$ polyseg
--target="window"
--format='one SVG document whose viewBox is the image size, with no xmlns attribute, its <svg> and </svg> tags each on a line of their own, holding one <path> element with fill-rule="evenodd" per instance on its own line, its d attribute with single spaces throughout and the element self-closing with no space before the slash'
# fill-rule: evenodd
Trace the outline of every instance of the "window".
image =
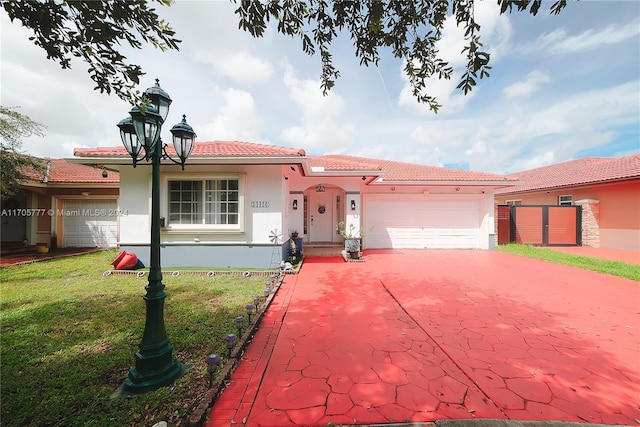
<svg viewBox="0 0 640 427">
<path fill-rule="evenodd" d="M 169 194 L 169 224 L 208 225 L 239 225 L 240 215 L 240 192 L 239 179 L 212 179 L 208 180 L 173 180 L 168 182 Z"/>
<path fill-rule="evenodd" d="M 572 195 L 563 195 L 561 196 L 559 196 L 558 203 L 561 206 L 569 206 L 573 205 Z"/>
<path fill-rule="evenodd" d="M 513 206 L 518 206 L 522 204 L 522 201 L 520 200 L 506 200 L 505 203 L 506 205 Z"/>
</svg>

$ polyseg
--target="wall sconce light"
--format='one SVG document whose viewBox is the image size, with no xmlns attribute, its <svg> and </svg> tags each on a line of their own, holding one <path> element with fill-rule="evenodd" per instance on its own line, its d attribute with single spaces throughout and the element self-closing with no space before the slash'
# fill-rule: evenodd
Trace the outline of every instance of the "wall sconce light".
<svg viewBox="0 0 640 427">
<path fill-rule="evenodd" d="M 352 199 L 350 204 L 351 208 L 352 211 L 356 210 L 356 204 L 355 200 Z"/>
<path fill-rule="evenodd" d="M 244 317 L 240 316 L 239 316 L 234 319 L 234 322 L 238 330 L 238 335 L 241 336 L 242 336 L 242 330 L 244 322 Z"/>
<path fill-rule="evenodd" d="M 213 378 L 218 365 L 221 361 L 221 357 L 216 354 L 211 354 L 205 358 L 205 362 L 207 363 L 207 370 L 209 374 L 209 388 L 213 387 L 212 386 Z"/>
<path fill-rule="evenodd" d="M 320 184 L 316 186 L 316 192 L 325 192 L 325 189 L 324 185 Z"/>
<path fill-rule="evenodd" d="M 284 176 L 284 180 L 287 181 L 288 180 L 288 176 Z"/>
<path fill-rule="evenodd" d="M 106 169 L 104 167 L 102 170 L 102 177 L 104 178 L 108 178 L 108 173 Z"/>
<path fill-rule="evenodd" d="M 226 345 L 226 346 L 229 352 L 229 357 L 231 357 L 231 353 L 234 347 L 237 340 L 237 336 L 234 334 L 229 334 L 225 337 Z"/>
<path fill-rule="evenodd" d="M 294 199 L 292 205 L 293 210 L 297 210 L 298 208 L 298 203 L 297 199 Z"/>
<path fill-rule="evenodd" d="M 164 216 L 160 216 L 159 221 L 160 219 L 160 226 L 161 228 L 165 228 L 165 218 Z"/>
<path fill-rule="evenodd" d="M 362 176 L 361 180 L 362 179 L 364 182 L 366 180 L 366 176 Z"/>
</svg>

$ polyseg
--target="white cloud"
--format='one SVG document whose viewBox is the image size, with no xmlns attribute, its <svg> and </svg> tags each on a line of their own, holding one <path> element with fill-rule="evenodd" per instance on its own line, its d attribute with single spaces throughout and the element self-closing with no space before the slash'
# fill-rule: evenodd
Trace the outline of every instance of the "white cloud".
<svg viewBox="0 0 640 427">
<path fill-rule="evenodd" d="M 193 126 L 198 134 L 198 141 L 227 140 L 234 140 L 256 142 L 265 142 L 261 136 L 264 121 L 256 109 L 255 101 L 251 93 L 241 90 L 231 88 L 218 91 L 218 95 L 223 102 L 214 118 L 210 123 Z"/>
<path fill-rule="evenodd" d="M 511 42 L 513 33 L 513 29 L 508 15 L 499 13 L 500 7 L 497 2 L 479 1 L 474 2 L 474 14 L 476 22 L 481 26 L 480 32 L 482 41 L 487 51 L 490 55 L 490 61 L 494 64 L 511 50 Z"/>
<path fill-rule="evenodd" d="M 556 162 L 555 157 L 554 151 L 547 151 L 535 156 L 528 159 L 518 159 L 515 164 L 515 170 L 519 171 L 537 168 L 540 167 L 547 166 Z M 570 160 L 568 159 L 564 159 L 563 161 Z"/>
<path fill-rule="evenodd" d="M 523 52 L 526 53 L 536 51 L 542 51 L 554 54 L 560 54 L 581 52 L 593 50 L 602 47 L 619 43 L 633 38 L 637 38 L 640 34 L 640 19 L 637 18 L 625 25 L 615 24 L 599 29 L 595 29 L 591 28 L 576 35 L 570 35 L 570 31 L 564 28 L 559 28 L 541 35 L 535 42 L 528 44 L 523 47 Z"/>
<path fill-rule="evenodd" d="M 224 55 L 217 54 L 212 55 L 208 50 L 199 49 L 196 53 L 196 59 L 203 62 L 212 64 L 216 70 L 236 84 L 249 85 L 254 85 L 263 83 L 269 79 L 273 73 L 273 66 L 268 60 L 264 60 L 252 55 L 245 51 Z"/>
<path fill-rule="evenodd" d="M 471 148 L 466 150 L 465 150 L 464 154 L 468 156 L 471 155 L 483 154 L 487 152 L 487 146 L 485 141 L 478 141 L 473 143 Z"/>
<path fill-rule="evenodd" d="M 426 80 L 426 93 L 435 98 L 438 103 L 442 106 L 439 110 L 439 114 L 452 114 L 462 111 L 478 89 L 478 88 L 466 95 L 456 88 L 459 78 L 459 74 L 454 73 L 454 76 L 448 80 L 435 77 Z M 398 99 L 398 105 L 401 107 L 406 107 L 414 114 L 422 116 L 432 116 L 433 114 L 425 104 L 418 103 L 413 94 L 409 80 L 404 74 L 402 77 L 405 82 Z"/>
<path fill-rule="evenodd" d="M 529 95 L 537 90 L 541 84 L 550 82 L 550 77 L 546 74 L 540 71 L 534 70 L 528 74 L 526 79 L 510 85 L 503 89 L 503 93 L 508 97 L 521 97 Z"/>
<path fill-rule="evenodd" d="M 289 96 L 297 107 L 300 113 L 302 123 L 284 128 L 279 137 L 293 146 L 302 148 L 307 147 L 312 148 L 314 152 L 338 152 L 346 146 L 353 142 L 355 135 L 355 126 L 347 119 L 348 115 L 344 110 L 344 102 L 342 98 L 335 90 L 324 96 L 320 88 L 320 82 L 316 80 L 301 80 L 297 78 L 292 67 L 287 65 L 283 80 Z M 288 122 L 295 122 L 295 117 L 290 117 Z"/>
</svg>

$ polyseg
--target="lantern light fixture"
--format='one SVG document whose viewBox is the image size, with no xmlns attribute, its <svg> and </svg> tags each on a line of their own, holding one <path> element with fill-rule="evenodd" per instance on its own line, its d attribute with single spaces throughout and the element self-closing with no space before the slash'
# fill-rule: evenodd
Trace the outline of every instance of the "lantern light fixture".
<svg viewBox="0 0 640 427">
<path fill-rule="evenodd" d="M 229 352 L 229 359 L 231 356 L 231 354 L 237 340 L 237 336 L 234 334 L 228 334 L 225 338 L 226 346 Z"/>
<path fill-rule="evenodd" d="M 234 319 L 234 322 L 238 330 L 238 335 L 241 336 L 242 336 L 242 330 L 244 323 L 244 318 L 245 317 L 239 316 Z"/>
<path fill-rule="evenodd" d="M 149 88 L 144 92 L 144 96 L 148 99 L 160 116 L 163 122 L 166 120 L 172 100 L 168 94 L 160 87 L 159 83 L 159 79 L 155 79 L 155 86 Z"/>
<path fill-rule="evenodd" d="M 209 354 L 205 359 L 205 361 L 207 365 L 207 370 L 209 374 L 209 388 L 213 387 L 212 386 L 213 378 L 217 369 L 218 366 L 221 360 L 220 356 L 216 354 Z"/>
<path fill-rule="evenodd" d="M 145 92 L 144 96 L 150 100 L 149 104 L 133 107 L 130 112 L 130 117 L 123 119 L 118 123 L 121 139 L 127 151 L 132 158 L 134 168 L 142 159 L 151 160 L 156 155 L 162 160 L 169 160 L 176 164 L 180 164 L 183 171 L 187 159 L 192 152 L 195 145 L 196 134 L 193 129 L 186 121 L 186 115 L 183 115 L 182 121 L 171 128 L 173 146 L 178 159 L 174 159 L 167 151 L 160 137 L 160 132 L 169 110 L 171 99 L 165 91 L 160 88 L 157 78 L 156 85 Z"/>
<path fill-rule="evenodd" d="M 248 321 L 250 324 L 251 320 L 251 315 L 255 312 L 256 308 L 255 305 L 251 304 L 249 304 L 245 306 L 245 308 L 247 312 L 248 317 Z"/>
</svg>

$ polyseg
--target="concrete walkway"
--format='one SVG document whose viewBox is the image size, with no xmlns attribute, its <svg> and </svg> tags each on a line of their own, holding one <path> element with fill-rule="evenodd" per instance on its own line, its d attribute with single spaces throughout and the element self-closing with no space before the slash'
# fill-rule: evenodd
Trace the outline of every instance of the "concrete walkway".
<svg viewBox="0 0 640 427">
<path fill-rule="evenodd" d="M 368 251 L 364 263 L 346 263 L 338 258 L 313 258 L 306 260 L 299 274 L 287 276 L 227 387 L 212 409 L 207 426 L 319 426 L 333 424 L 366 424 L 424 422 L 449 419 L 548 420 L 612 424 L 640 425 L 640 286 L 638 282 L 491 251 L 457 250 L 399 250 L 391 251 Z"/>
</svg>

